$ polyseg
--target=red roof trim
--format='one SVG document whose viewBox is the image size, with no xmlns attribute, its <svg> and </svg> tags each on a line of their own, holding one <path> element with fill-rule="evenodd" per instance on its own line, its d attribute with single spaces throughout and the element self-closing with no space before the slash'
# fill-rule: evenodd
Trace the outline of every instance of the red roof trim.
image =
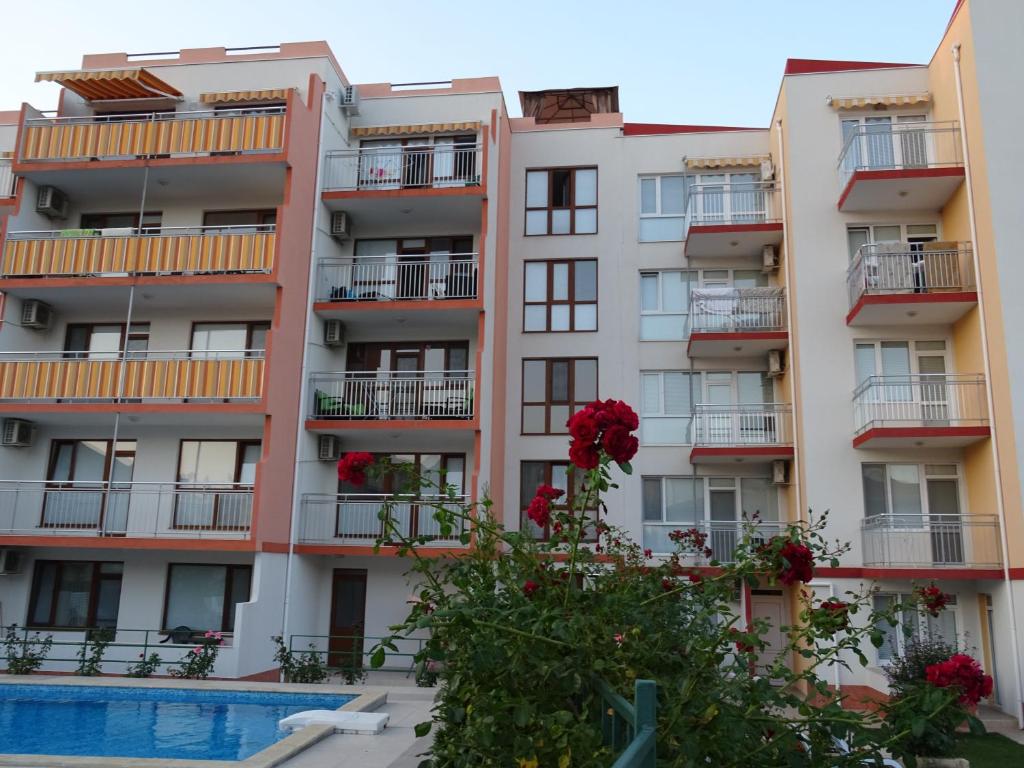
<svg viewBox="0 0 1024 768">
<path fill-rule="evenodd" d="M 784 75 L 789 75 L 879 69 L 924 66 L 919 64 L 903 63 L 851 61 L 804 59 L 797 59 L 791 58 L 786 61 Z"/>
<path fill-rule="evenodd" d="M 653 123 L 639 123 L 625 122 L 623 126 L 624 135 L 629 136 L 666 134 L 716 132 L 725 131 L 767 130 L 766 128 L 756 127 L 716 126 L 706 125 L 684 125 Z"/>
</svg>

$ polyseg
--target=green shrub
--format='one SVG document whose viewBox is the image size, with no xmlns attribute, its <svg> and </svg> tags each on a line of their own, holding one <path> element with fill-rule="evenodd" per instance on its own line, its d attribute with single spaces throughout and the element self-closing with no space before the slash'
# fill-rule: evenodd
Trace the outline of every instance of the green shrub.
<svg viewBox="0 0 1024 768">
<path fill-rule="evenodd" d="M 38 633 L 34 633 L 32 637 L 28 637 L 27 632 L 19 631 L 18 624 L 12 624 L 7 629 L 4 639 L 4 643 L 7 666 L 7 673 L 13 675 L 26 675 L 34 673 L 40 669 L 46 658 L 52 645 L 53 639 L 50 634 L 43 638 Z"/>
<path fill-rule="evenodd" d="M 95 676 L 101 674 L 102 660 L 107 648 L 114 638 L 114 632 L 108 628 L 93 630 L 87 630 L 85 639 L 78 653 L 79 665 L 77 673 L 83 676 Z"/>
<path fill-rule="evenodd" d="M 321 683 L 328 678 L 329 672 L 314 644 L 310 643 L 307 651 L 296 653 L 290 650 L 285 644 L 281 636 L 273 636 L 272 641 L 276 644 L 275 660 L 278 664 L 285 681 L 291 683 L 315 684 Z"/>
</svg>

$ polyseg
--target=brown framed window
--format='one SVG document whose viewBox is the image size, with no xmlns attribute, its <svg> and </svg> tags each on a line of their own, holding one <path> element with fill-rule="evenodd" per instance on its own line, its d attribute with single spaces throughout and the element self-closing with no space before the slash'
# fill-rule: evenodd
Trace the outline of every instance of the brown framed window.
<svg viewBox="0 0 1024 768">
<path fill-rule="evenodd" d="M 597 261 L 592 259 L 576 260 L 527 261 L 524 265 L 524 332 L 577 332 L 597 330 Z"/>
<path fill-rule="evenodd" d="M 572 509 L 577 497 L 583 492 L 582 485 L 584 473 L 565 461 L 521 461 L 521 469 L 520 507 L 521 513 L 520 530 L 540 539 L 548 539 L 551 533 L 550 526 L 540 529 L 526 514 L 528 506 L 536 494 L 537 487 L 543 483 L 566 492 L 551 507 L 556 510 Z M 599 502 L 596 496 L 588 505 L 587 513 L 588 523 L 583 540 L 592 541 L 597 539 L 596 523 L 598 519 Z"/>
<path fill-rule="evenodd" d="M 416 453 L 398 454 L 374 453 L 375 459 L 387 458 L 392 464 L 409 464 L 415 468 L 416 475 L 430 481 L 430 485 L 425 488 L 409 487 L 407 478 L 398 472 L 368 477 L 364 484 L 357 486 L 339 479 L 338 484 L 338 494 L 349 496 L 380 496 L 402 494 L 429 496 L 438 494 L 438 485 L 452 486 L 457 496 L 465 494 L 466 470 L 466 461 L 465 454 Z"/>
<path fill-rule="evenodd" d="M 427 371 L 436 373 L 444 371 L 446 377 L 463 376 L 469 371 L 469 345 L 466 341 L 424 342 L 406 342 L 351 343 L 347 345 L 346 355 L 347 359 L 346 370 L 356 372 L 373 372 L 410 373 Z"/>
<path fill-rule="evenodd" d="M 555 359 L 524 359 L 522 373 L 522 409 L 521 430 L 523 434 L 567 434 L 566 423 L 570 416 L 587 404 L 597 399 L 597 358 L 559 358 Z"/>
<path fill-rule="evenodd" d="M 251 522 L 252 496 L 256 467 L 261 457 L 262 446 L 260 440 L 181 440 L 179 451 L 178 487 L 175 496 L 173 528 L 177 529 L 198 530 L 248 530 Z"/>
<path fill-rule="evenodd" d="M 598 230 L 597 213 L 598 200 L 597 167 L 571 168 L 532 169 L 526 171 L 526 197 L 525 232 L 526 236 L 541 235 L 595 234 Z"/>
<path fill-rule="evenodd" d="M 131 357 L 144 357 L 148 347 L 150 332 L 150 322 L 134 322 L 129 329 L 124 323 L 70 323 L 66 326 L 64 350 L 64 357 L 96 359 L 117 359 L 122 349 Z"/>
<path fill-rule="evenodd" d="M 162 212 L 156 211 L 146 211 L 141 218 L 141 228 L 139 211 L 134 212 L 116 213 L 99 212 L 93 213 L 82 213 L 80 217 L 80 228 L 85 229 L 103 230 L 110 229 L 141 231 L 147 233 L 159 233 L 162 221 Z"/>
<path fill-rule="evenodd" d="M 97 529 L 111 535 L 126 533 L 136 447 L 135 440 L 118 441 L 114 451 L 110 439 L 87 440 L 52 440 L 40 526 L 47 528 L 74 528 Z"/>
<path fill-rule="evenodd" d="M 220 359 L 247 356 L 260 356 L 266 347 L 267 336 L 271 326 L 270 321 L 254 321 L 250 322 L 197 322 L 192 325 L 190 357 L 203 359 L 207 358 Z"/>
<path fill-rule="evenodd" d="M 123 568 L 122 562 L 65 561 L 38 560 L 34 568 L 27 626 L 61 628 L 115 628 L 117 623 Z"/>
<path fill-rule="evenodd" d="M 252 569 L 250 565 L 188 564 L 173 563 L 168 565 L 168 572 L 162 625 L 166 630 L 185 626 L 194 631 L 211 631 L 232 632 L 234 628 L 237 603 L 248 602 L 250 595 Z"/>
<path fill-rule="evenodd" d="M 238 209 L 236 210 L 206 211 L 203 216 L 203 225 L 207 234 L 247 234 L 266 231 L 274 231 L 277 213 L 276 209 Z"/>
</svg>

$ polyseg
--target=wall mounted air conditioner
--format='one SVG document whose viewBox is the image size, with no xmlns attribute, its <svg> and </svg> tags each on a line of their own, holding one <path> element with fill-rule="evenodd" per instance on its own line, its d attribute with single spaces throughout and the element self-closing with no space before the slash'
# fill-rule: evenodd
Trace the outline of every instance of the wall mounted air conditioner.
<svg viewBox="0 0 1024 768">
<path fill-rule="evenodd" d="M 784 460 L 776 460 L 772 462 L 772 483 L 775 485 L 789 485 L 789 469 L 788 462 Z"/>
<path fill-rule="evenodd" d="M 779 377 L 785 370 L 785 362 L 782 350 L 770 350 L 768 353 L 768 366 L 767 375 L 770 377 Z"/>
<path fill-rule="evenodd" d="M 32 441 L 32 430 L 33 426 L 32 422 L 26 420 L 14 418 L 5 418 L 2 423 L 2 431 L 0 431 L 0 445 L 8 447 L 27 447 L 31 445 Z"/>
<path fill-rule="evenodd" d="M 765 245 L 762 250 L 762 272 L 771 272 L 776 271 L 779 267 L 779 262 L 778 251 L 774 245 Z"/>
<path fill-rule="evenodd" d="M 318 459 L 321 461 L 334 461 L 338 459 L 340 452 L 339 440 L 337 436 L 331 435 L 319 435 L 318 444 Z"/>
<path fill-rule="evenodd" d="M 21 326 L 35 330 L 45 330 L 49 329 L 53 315 L 51 307 L 47 304 L 37 300 L 27 299 L 22 302 Z"/>
<path fill-rule="evenodd" d="M 68 203 L 68 199 L 64 192 L 57 188 L 52 186 L 40 186 L 38 190 L 36 206 L 36 212 L 53 219 L 63 219 L 67 217 Z"/>
<path fill-rule="evenodd" d="M 340 109 L 348 115 L 359 115 L 359 99 L 357 87 L 353 85 L 349 85 L 341 88 L 338 96 Z"/>
<path fill-rule="evenodd" d="M 331 213 L 330 226 L 330 233 L 332 237 L 338 240 L 343 240 L 348 239 L 351 235 L 351 220 L 347 212 L 343 211 L 335 211 Z"/>
<path fill-rule="evenodd" d="M 21 573 L 25 559 L 25 555 L 24 550 L 16 549 L 6 548 L 0 550 L 0 575 L 13 575 Z"/>
<path fill-rule="evenodd" d="M 340 320 L 334 319 L 329 319 L 324 321 L 324 345 L 330 347 L 335 347 L 343 345 L 345 341 L 345 329 L 343 324 Z"/>
</svg>

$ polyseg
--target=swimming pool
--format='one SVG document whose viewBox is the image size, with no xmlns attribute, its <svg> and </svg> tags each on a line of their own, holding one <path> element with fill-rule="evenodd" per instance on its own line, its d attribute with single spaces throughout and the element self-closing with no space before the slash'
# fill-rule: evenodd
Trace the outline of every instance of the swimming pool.
<svg viewBox="0 0 1024 768">
<path fill-rule="evenodd" d="M 336 709 L 356 697 L 342 694 L 285 693 L 171 688 L 151 688 L 75 685 L 29 685 L 9 684 L 0 686 L 0 754 L 30 754 L 208 760 L 243 760 L 289 735 L 278 730 L 277 723 L 283 717 L 308 709 Z"/>
</svg>

